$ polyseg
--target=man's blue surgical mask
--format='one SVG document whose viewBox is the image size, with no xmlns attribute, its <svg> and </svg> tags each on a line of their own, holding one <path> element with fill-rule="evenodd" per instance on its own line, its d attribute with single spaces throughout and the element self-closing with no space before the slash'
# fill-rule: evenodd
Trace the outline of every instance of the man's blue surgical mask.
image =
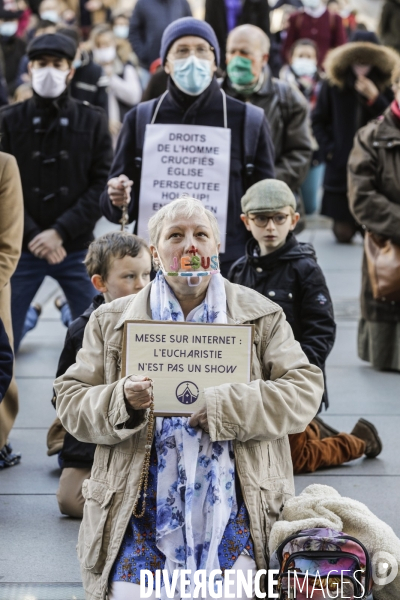
<svg viewBox="0 0 400 600">
<path fill-rule="evenodd" d="M 199 59 L 194 55 L 192 55 L 184 59 L 177 59 L 173 61 L 173 74 L 170 75 L 176 86 L 183 92 L 191 96 L 199 96 L 210 84 L 212 79 L 211 68 L 211 61 L 203 59 Z"/>
</svg>

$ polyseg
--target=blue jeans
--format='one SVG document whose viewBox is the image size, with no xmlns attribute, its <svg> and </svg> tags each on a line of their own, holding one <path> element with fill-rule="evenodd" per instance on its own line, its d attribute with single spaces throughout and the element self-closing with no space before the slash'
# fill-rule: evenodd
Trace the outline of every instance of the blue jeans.
<svg viewBox="0 0 400 600">
<path fill-rule="evenodd" d="M 14 338 L 14 347 L 16 352 L 24 334 L 33 327 L 24 327 L 27 315 L 31 302 L 46 276 L 50 276 L 58 282 L 66 296 L 73 320 L 81 315 L 90 304 L 96 291 L 91 282 L 83 263 L 87 250 L 70 253 L 61 263 L 54 265 L 49 265 L 46 260 L 38 258 L 29 252 L 23 251 L 17 267 L 11 280 L 12 298 L 11 307 Z M 29 325 L 37 324 L 31 320 L 33 316 L 32 309 L 28 315 Z"/>
</svg>

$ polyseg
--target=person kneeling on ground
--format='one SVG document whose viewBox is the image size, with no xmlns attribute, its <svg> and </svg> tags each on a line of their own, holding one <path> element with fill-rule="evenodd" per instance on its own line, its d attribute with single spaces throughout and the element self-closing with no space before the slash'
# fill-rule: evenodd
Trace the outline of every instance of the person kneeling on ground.
<svg viewBox="0 0 400 600">
<path fill-rule="evenodd" d="M 85 261 L 86 268 L 94 286 L 100 293 L 94 297 L 93 302 L 84 313 L 69 325 L 63 350 L 60 356 L 56 377 L 63 375 L 69 367 L 75 363 L 77 353 L 81 348 L 86 325 L 92 312 L 104 303 L 133 294 L 137 294 L 150 280 L 151 266 L 150 252 L 144 240 L 128 232 L 113 232 L 104 235 L 91 243 Z M 90 476 L 96 445 L 91 443 L 81 442 L 63 429 L 58 417 L 49 430 L 48 439 L 49 455 L 55 454 L 61 448 L 59 455 L 59 463 L 63 469 L 57 494 L 57 499 L 61 513 L 73 517 L 82 518 L 84 501 L 82 494 L 82 482 Z"/>
<path fill-rule="evenodd" d="M 200 277 L 172 276 L 164 269 L 176 264 L 195 247 L 197 256 L 206 260 L 219 252 L 220 234 L 216 217 L 196 199 L 184 197 L 163 206 L 151 219 L 148 226 L 153 260 L 159 270 L 154 281 L 135 296 L 120 299 L 101 307 L 90 316 L 76 364 L 54 382 L 58 415 L 64 427 L 80 440 L 97 444 L 91 479 L 84 483 L 85 508 L 78 545 L 83 584 L 88 596 L 113 600 L 140 598 L 140 569 L 184 570 L 188 577 L 200 568 L 205 568 L 208 578 L 213 569 L 252 572 L 254 585 L 257 569 L 268 569 L 265 550 L 271 526 L 279 517 L 282 502 L 294 494 L 293 470 L 287 433 L 303 431 L 318 410 L 323 392 L 323 377 L 319 368 L 310 364 L 287 323 L 282 309 L 257 293 L 226 281 L 216 269 Z M 255 328 L 250 381 L 202 388 L 202 407 L 190 417 L 152 417 L 152 382 L 147 377 L 131 374 L 121 378 L 122 349 L 124 321 L 136 320 L 240 325 L 253 323 Z M 154 388 L 160 390 L 160 380 L 154 372 Z"/>
<path fill-rule="evenodd" d="M 250 188 L 242 199 L 242 220 L 253 237 L 247 243 L 246 254 L 233 265 L 228 276 L 229 281 L 248 286 L 274 301 L 282 307 L 297 339 L 310 362 L 320 367 L 325 373 L 325 362 L 333 346 L 336 330 L 332 303 L 322 270 L 317 263 L 314 249 L 311 244 L 299 243 L 292 232 L 299 218 L 294 195 L 285 183 L 277 180 L 269 179 L 257 183 Z M 315 418 L 304 432 L 289 436 L 295 473 L 312 472 L 319 468 L 337 465 L 363 456 L 374 457 L 380 453 L 382 445 L 375 427 L 364 419 L 360 419 L 350 434 L 340 433 L 326 424 L 319 418 Z M 325 386 L 323 401 L 328 408 L 327 390 Z"/>
</svg>

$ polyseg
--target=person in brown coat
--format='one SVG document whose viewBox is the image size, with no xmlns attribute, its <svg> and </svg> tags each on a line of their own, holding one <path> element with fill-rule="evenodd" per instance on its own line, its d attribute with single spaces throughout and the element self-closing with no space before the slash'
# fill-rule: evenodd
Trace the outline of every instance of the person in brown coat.
<svg viewBox="0 0 400 600">
<path fill-rule="evenodd" d="M 381 240 L 390 239 L 395 245 L 400 245 L 400 66 L 394 70 L 392 80 L 395 99 L 383 115 L 358 131 L 348 163 L 348 182 L 350 209 L 357 221 Z M 373 298 L 367 267 L 366 258 L 364 253 L 361 300 L 361 315 L 358 334 L 358 354 L 361 359 L 370 362 L 376 369 L 400 371 L 400 302 Z"/>
<path fill-rule="evenodd" d="M 10 279 L 14 272 L 21 254 L 24 214 L 22 189 L 19 171 L 15 158 L 8 154 L 0 152 L 0 315 L 10 342 L 11 348 L 13 344 L 13 334 L 12 330 L 10 296 L 11 298 Z M 19 461 L 20 455 L 12 453 L 11 447 L 7 442 L 8 436 L 14 423 L 18 410 L 18 392 L 14 376 L 0 406 L 0 454 L 5 466 L 12 466 Z"/>
</svg>

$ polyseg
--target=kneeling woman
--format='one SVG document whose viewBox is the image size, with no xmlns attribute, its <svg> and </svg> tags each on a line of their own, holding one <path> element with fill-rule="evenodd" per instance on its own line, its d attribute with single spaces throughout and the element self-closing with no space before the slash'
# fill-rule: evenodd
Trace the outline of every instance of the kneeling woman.
<svg viewBox="0 0 400 600">
<path fill-rule="evenodd" d="M 220 237 L 216 219 L 199 201 L 183 197 L 163 207 L 148 223 L 153 260 L 159 270 L 156 279 L 138 294 L 104 305 L 93 313 L 86 328 L 82 351 L 78 352 L 76 364 L 55 382 L 58 414 L 64 427 L 79 440 L 98 443 L 91 478 L 83 483 L 83 494 L 86 500 L 78 544 L 78 552 L 87 599 L 139 599 L 140 570 L 204 570 L 209 574 L 214 569 L 258 570 L 268 568 L 268 534 L 286 499 L 294 494 L 292 464 L 287 434 L 302 432 L 317 412 L 324 388 L 320 369 L 310 364 L 296 341 L 280 307 L 252 290 L 228 282 L 218 273 L 194 279 L 167 276 L 165 269 L 195 246 L 200 257 L 208 257 L 218 252 Z M 157 418 L 153 435 L 148 435 L 153 393 L 151 382 L 135 375 L 120 378 L 124 321 L 130 319 L 239 324 L 255 323 L 251 384 L 229 384 L 204 388 L 204 407 L 190 418 Z"/>
</svg>

